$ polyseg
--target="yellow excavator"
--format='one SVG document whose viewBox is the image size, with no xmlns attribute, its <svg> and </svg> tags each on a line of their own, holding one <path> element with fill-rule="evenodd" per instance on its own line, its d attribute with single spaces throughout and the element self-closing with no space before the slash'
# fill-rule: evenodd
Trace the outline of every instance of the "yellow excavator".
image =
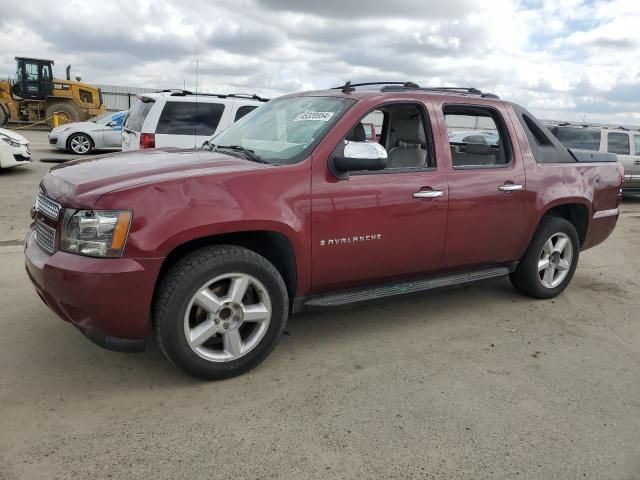
<svg viewBox="0 0 640 480">
<path fill-rule="evenodd" d="M 66 80 L 53 78 L 53 60 L 20 57 L 16 57 L 16 74 L 14 79 L 0 80 L 0 127 L 8 122 L 46 123 L 54 127 L 54 117 L 59 124 L 81 121 L 106 112 L 101 92 L 98 87 L 80 82 L 79 77 L 72 81 L 70 77 L 70 65 L 66 70 Z"/>
</svg>

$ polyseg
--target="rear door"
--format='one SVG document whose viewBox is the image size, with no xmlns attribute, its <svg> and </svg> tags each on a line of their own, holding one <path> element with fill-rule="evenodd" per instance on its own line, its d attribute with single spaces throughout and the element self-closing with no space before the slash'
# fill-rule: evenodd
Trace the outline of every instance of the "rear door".
<svg viewBox="0 0 640 480">
<path fill-rule="evenodd" d="M 640 178 L 638 178 L 636 168 L 639 168 L 635 163 L 638 159 L 631 155 L 631 137 L 629 133 L 625 132 L 606 131 L 606 148 L 608 153 L 616 154 L 619 162 L 624 166 L 624 181 L 623 188 L 628 187 L 637 187 L 640 183 Z"/>
<path fill-rule="evenodd" d="M 122 129 L 122 151 L 137 150 L 140 148 L 140 134 L 146 119 L 154 104 L 155 100 L 149 97 L 142 96 L 137 98 L 129 111 Z"/>
<path fill-rule="evenodd" d="M 511 140 L 516 138 L 507 113 L 501 104 L 479 102 L 479 104 L 435 104 L 441 130 L 440 144 L 445 146 L 444 154 L 447 158 L 447 180 L 449 191 L 449 213 L 446 231 L 446 245 L 441 268 L 448 269 L 500 264 L 517 260 L 522 249 L 524 218 L 525 174 L 522 157 L 516 143 Z M 449 143 L 449 135 L 453 136 L 458 129 L 473 130 L 497 134 L 497 143 L 489 145 L 461 141 Z"/>
<path fill-rule="evenodd" d="M 223 102 L 197 101 L 195 97 L 182 97 L 172 98 L 166 102 L 158 120 L 155 130 L 155 147 L 195 148 L 201 146 L 203 142 L 210 139 L 218 130 L 219 125 L 225 124 L 226 118 L 230 113 Z"/>
<path fill-rule="evenodd" d="M 630 179 L 630 183 L 636 188 L 640 188 L 640 134 L 633 134 L 633 162 L 630 169 L 631 178 Z"/>
</svg>

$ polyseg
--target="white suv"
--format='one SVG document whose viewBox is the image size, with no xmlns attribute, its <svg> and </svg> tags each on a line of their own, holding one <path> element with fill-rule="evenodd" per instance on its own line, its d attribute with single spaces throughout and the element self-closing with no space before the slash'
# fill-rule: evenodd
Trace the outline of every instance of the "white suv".
<svg viewBox="0 0 640 480">
<path fill-rule="evenodd" d="M 166 90 L 161 92 L 144 94 L 139 95 L 129 111 L 122 130 L 122 150 L 126 151 L 150 148 L 168 147 L 187 148 L 195 148 L 201 146 L 203 142 L 210 139 L 214 134 L 222 131 L 267 100 L 256 95 L 238 94 L 196 94 L 182 90 Z"/>
<path fill-rule="evenodd" d="M 590 124 L 581 124 L 566 122 L 547 122 L 547 126 L 556 137 L 568 148 L 588 150 L 617 154 L 618 160 L 624 167 L 624 182 L 622 188 L 625 193 L 640 193 L 640 129 L 617 126 Z"/>
</svg>

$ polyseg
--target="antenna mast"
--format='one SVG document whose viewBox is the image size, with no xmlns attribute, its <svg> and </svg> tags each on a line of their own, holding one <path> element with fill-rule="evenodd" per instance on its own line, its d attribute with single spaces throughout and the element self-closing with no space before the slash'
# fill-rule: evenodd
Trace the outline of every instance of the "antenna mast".
<svg viewBox="0 0 640 480">
<path fill-rule="evenodd" d="M 197 148 L 197 133 L 198 111 L 198 79 L 199 61 L 200 60 L 196 59 L 196 67 L 195 90 L 195 107 L 194 130 L 194 148 Z"/>
</svg>

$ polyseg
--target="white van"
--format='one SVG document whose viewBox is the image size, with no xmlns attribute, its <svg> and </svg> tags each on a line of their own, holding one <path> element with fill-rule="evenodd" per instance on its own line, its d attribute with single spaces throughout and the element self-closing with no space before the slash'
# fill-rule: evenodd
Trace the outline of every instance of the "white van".
<svg viewBox="0 0 640 480">
<path fill-rule="evenodd" d="M 547 126 L 558 140 L 568 148 L 606 152 L 616 154 L 619 162 L 624 166 L 624 175 L 623 192 L 628 193 L 640 193 L 640 129 L 593 124 L 581 124 L 566 122 L 547 122 Z"/>
<path fill-rule="evenodd" d="M 222 131 L 267 100 L 256 95 L 238 94 L 197 94 L 182 90 L 168 90 L 160 92 L 139 95 L 130 109 L 122 129 L 122 150 L 127 151 L 150 148 L 170 147 L 185 148 L 194 148 L 199 147 L 216 133 Z"/>
</svg>

